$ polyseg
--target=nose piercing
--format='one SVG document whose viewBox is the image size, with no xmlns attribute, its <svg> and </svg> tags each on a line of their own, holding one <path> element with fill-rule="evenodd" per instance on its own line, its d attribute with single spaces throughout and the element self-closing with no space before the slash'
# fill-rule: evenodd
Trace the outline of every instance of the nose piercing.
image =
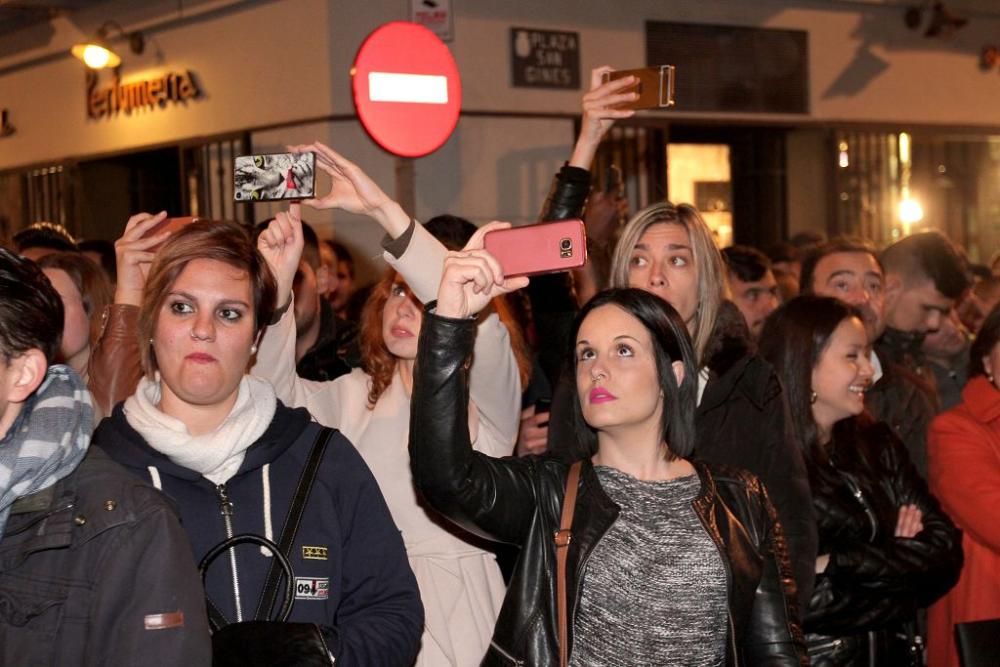
<svg viewBox="0 0 1000 667">
<path fill-rule="evenodd" d="M 593 382 L 598 382 L 607 378 L 603 372 L 599 372 L 597 375 L 592 377 Z"/>
</svg>

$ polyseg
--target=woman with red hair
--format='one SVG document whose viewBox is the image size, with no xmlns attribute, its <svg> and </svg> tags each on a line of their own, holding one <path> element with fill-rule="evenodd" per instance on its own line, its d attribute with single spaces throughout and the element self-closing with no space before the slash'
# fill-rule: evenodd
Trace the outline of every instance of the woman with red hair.
<svg viewBox="0 0 1000 667">
<path fill-rule="evenodd" d="M 361 339 L 363 368 L 329 382 L 311 382 L 295 376 L 295 330 L 291 308 L 264 336 L 253 372 L 270 380 L 284 403 L 307 408 L 320 423 L 340 429 L 354 444 L 374 474 L 404 540 L 409 560 L 417 579 L 425 611 L 425 627 L 417 665 L 477 665 L 485 655 L 506 590 L 495 557 L 424 504 L 413 486 L 407 449 L 414 360 L 423 316 L 423 304 L 436 298 L 447 248 L 413 220 L 355 165 L 320 143 L 298 148 L 317 152 L 317 164 L 332 177 L 332 189 L 324 198 L 303 202 L 318 209 L 335 208 L 375 218 L 393 240 L 386 243 L 386 259 L 392 267 L 376 285 L 362 316 Z M 470 435 L 477 450 L 496 457 L 510 455 L 518 433 L 521 390 L 527 358 L 514 352 L 520 336 L 501 319 L 502 305 L 480 320 L 471 375 Z M 276 271 L 293 275 L 299 263 L 294 247 L 302 245 L 298 219 L 281 213 L 261 236 L 261 243 L 290 249 Z M 470 244 L 480 243 L 482 235 L 507 223 L 494 223 L 477 230 Z M 278 297 L 284 304 L 292 295 Z"/>
</svg>

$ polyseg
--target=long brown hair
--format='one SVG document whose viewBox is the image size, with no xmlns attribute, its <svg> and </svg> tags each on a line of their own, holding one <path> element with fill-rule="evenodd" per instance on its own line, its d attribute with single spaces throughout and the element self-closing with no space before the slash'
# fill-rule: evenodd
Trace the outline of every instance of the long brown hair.
<svg viewBox="0 0 1000 667">
<path fill-rule="evenodd" d="M 368 398 L 368 408 L 372 409 L 391 382 L 398 360 L 389 350 L 385 343 L 382 331 L 384 308 L 395 284 L 401 285 L 406 291 L 408 298 L 413 298 L 412 293 L 397 272 L 390 268 L 374 286 L 364 306 L 361 317 L 359 341 L 363 370 L 371 377 Z M 524 334 L 517 322 L 511 309 L 502 296 L 493 300 L 492 305 L 502 323 L 506 326 L 517 365 L 522 386 L 526 385 L 531 375 L 531 358 Z"/>
</svg>

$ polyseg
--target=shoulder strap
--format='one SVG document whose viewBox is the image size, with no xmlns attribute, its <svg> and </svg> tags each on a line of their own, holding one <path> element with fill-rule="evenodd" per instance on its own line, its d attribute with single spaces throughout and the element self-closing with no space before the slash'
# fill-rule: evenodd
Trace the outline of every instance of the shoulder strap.
<svg viewBox="0 0 1000 667">
<path fill-rule="evenodd" d="M 582 462 L 577 461 L 571 465 L 568 473 L 561 515 L 560 528 L 554 535 L 556 549 L 557 573 L 556 591 L 557 601 L 557 612 L 559 636 L 560 667 L 568 667 L 568 622 L 566 574 L 566 563 L 569 544 L 571 540 L 571 530 Z"/>
<path fill-rule="evenodd" d="M 333 432 L 330 428 L 324 427 L 319 430 L 306 463 L 303 469 L 284 523 L 282 532 L 278 545 L 280 552 L 290 559 L 291 551 L 306 505 L 329 439 Z M 255 620 L 269 620 L 275 603 L 283 570 L 278 559 L 274 558 L 269 569 L 255 615 Z"/>
</svg>

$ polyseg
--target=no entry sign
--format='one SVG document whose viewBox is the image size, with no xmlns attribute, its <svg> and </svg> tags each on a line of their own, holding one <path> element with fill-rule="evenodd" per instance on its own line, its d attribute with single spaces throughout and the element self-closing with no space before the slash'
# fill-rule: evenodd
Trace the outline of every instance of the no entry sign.
<svg viewBox="0 0 1000 667">
<path fill-rule="evenodd" d="M 387 151 L 405 157 L 420 157 L 433 152 L 446 142 L 457 123 L 461 106 L 461 85 L 457 67 L 449 49 L 433 32 L 417 24 L 406 22 L 392 22 L 377 28 L 362 44 L 352 70 L 352 86 L 355 105 L 362 124 L 374 140 Z"/>
</svg>

